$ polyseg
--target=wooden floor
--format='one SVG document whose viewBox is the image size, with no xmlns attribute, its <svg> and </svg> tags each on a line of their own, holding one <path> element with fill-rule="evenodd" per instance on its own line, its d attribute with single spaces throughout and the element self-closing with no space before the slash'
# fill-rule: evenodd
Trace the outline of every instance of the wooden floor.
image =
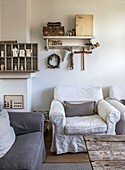
<svg viewBox="0 0 125 170">
<path fill-rule="evenodd" d="M 67 153 L 59 155 L 56 155 L 56 153 L 52 153 L 50 152 L 51 140 L 51 132 L 50 130 L 47 134 L 47 136 L 45 136 L 45 141 L 46 153 L 46 157 L 45 162 L 48 163 L 61 163 L 61 162 L 65 163 L 63 162 L 67 163 L 78 162 L 76 163 L 85 162 L 89 162 L 88 154 L 86 153 Z"/>
</svg>

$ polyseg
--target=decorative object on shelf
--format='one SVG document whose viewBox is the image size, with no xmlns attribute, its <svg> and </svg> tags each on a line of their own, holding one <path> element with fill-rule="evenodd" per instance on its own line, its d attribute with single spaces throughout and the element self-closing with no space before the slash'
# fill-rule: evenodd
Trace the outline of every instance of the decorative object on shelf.
<svg viewBox="0 0 125 170">
<path fill-rule="evenodd" d="M 14 68 L 15 72 L 17 69 L 17 65 L 15 65 Z"/>
<path fill-rule="evenodd" d="M 3 71 L 5 69 L 5 65 L 3 64 L 1 64 L 1 70 Z"/>
<path fill-rule="evenodd" d="M 21 70 L 24 70 L 23 65 L 21 65 Z"/>
<path fill-rule="evenodd" d="M 43 35 L 46 36 L 64 36 L 64 26 L 61 26 L 61 22 L 48 22 L 47 24 L 47 28 L 45 25 L 43 28 Z"/>
<path fill-rule="evenodd" d="M 50 55 L 47 60 L 47 67 L 49 68 L 56 69 L 54 68 L 59 68 L 60 64 L 60 56 L 54 53 L 55 54 Z M 54 63 L 55 61 L 55 65 Z"/>
<path fill-rule="evenodd" d="M 25 57 L 25 50 L 22 50 L 22 48 L 19 52 L 19 56 L 21 57 Z"/>
<path fill-rule="evenodd" d="M 49 40 L 49 45 L 62 45 L 62 41 L 60 40 Z"/>
<path fill-rule="evenodd" d="M 93 15 L 85 14 L 78 14 L 80 15 L 76 15 L 76 36 L 93 36 Z"/>
<path fill-rule="evenodd" d="M 98 42 L 95 43 L 97 44 L 87 43 L 86 44 L 89 48 L 89 50 L 92 50 L 100 46 L 100 43 Z"/>
<path fill-rule="evenodd" d="M 15 47 L 12 49 L 12 51 L 13 55 L 12 53 L 13 57 L 18 57 L 19 50 Z"/>
<path fill-rule="evenodd" d="M 27 57 L 31 57 L 32 55 L 32 49 L 26 49 L 26 55 Z"/>
<path fill-rule="evenodd" d="M 24 98 L 23 100 L 24 96 L 22 95 L 4 95 L 4 108 L 8 109 L 6 108 L 11 109 L 22 109 L 24 106 Z"/>
<path fill-rule="evenodd" d="M 76 30 L 74 29 L 70 30 L 67 30 L 67 31 L 66 35 L 69 36 L 76 36 Z"/>
<path fill-rule="evenodd" d="M 61 22 L 48 22 L 47 25 L 47 27 L 61 27 Z"/>
<path fill-rule="evenodd" d="M 1 57 L 4 57 L 4 51 L 1 51 Z"/>
<path fill-rule="evenodd" d="M 24 73 L 32 73 L 38 71 L 38 44 L 36 43 L 0 43 L 0 67 L 3 63 L 5 65 L 4 72 L 18 74 L 19 72 Z M 4 51 L 4 55 L 2 58 L 1 55 L 1 51 Z M 23 65 L 23 70 L 21 69 L 21 65 Z M 1 71 L 1 67 L 0 70 L 3 74 L 3 71 Z M 16 71 L 17 70 L 19 71 Z M 26 71 L 23 71 L 24 70 Z"/>
</svg>

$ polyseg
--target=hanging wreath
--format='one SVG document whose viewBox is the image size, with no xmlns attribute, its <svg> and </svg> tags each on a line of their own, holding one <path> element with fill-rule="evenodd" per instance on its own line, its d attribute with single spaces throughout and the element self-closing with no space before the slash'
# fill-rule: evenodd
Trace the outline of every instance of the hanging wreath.
<svg viewBox="0 0 125 170">
<path fill-rule="evenodd" d="M 49 56 L 47 60 L 47 67 L 49 68 L 56 69 L 54 68 L 59 68 L 60 64 L 60 56 L 57 55 L 57 54 L 53 54 Z"/>
</svg>

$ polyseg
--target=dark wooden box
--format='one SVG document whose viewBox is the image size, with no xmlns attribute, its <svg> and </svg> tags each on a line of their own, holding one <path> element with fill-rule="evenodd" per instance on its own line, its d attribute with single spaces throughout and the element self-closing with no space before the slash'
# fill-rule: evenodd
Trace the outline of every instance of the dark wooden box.
<svg viewBox="0 0 125 170">
<path fill-rule="evenodd" d="M 53 27 L 45 27 L 44 25 L 43 30 L 43 35 L 46 36 L 64 36 L 64 26 L 58 27 L 57 26 Z"/>
</svg>

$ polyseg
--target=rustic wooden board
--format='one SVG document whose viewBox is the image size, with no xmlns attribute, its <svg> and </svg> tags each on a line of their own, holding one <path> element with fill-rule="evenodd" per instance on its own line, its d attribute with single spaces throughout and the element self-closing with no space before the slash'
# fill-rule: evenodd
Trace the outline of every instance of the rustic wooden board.
<svg viewBox="0 0 125 170">
<path fill-rule="evenodd" d="M 103 150 L 103 151 L 107 150 L 116 151 L 125 151 L 125 142 L 110 142 L 112 141 L 108 142 L 104 141 L 105 142 L 99 141 L 95 142 L 97 141 L 86 141 L 87 145 L 88 152 L 89 151 L 98 151 Z"/>
<path fill-rule="evenodd" d="M 103 141 L 101 142 L 106 141 L 111 141 L 111 142 L 115 141 L 118 142 L 116 141 L 120 142 L 124 142 L 125 140 L 125 135 L 98 135 L 94 136 L 85 136 L 85 140 L 88 141 Z"/>
<path fill-rule="evenodd" d="M 125 161 L 95 161 L 97 162 L 92 162 L 93 170 L 125 170 Z"/>
<path fill-rule="evenodd" d="M 82 15 L 76 15 L 76 36 L 93 36 L 93 15 L 86 15 L 80 14 Z"/>
<path fill-rule="evenodd" d="M 97 136 L 87 136 L 85 137 L 85 141 L 87 148 L 91 164 L 93 168 L 93 170 L 124 170 L 125 168 L 125 135 L 99 135 Z"/>
<path fill-rule="evenodd" d="M 103 151 L 105 150 L 101 150 L 99 151 L 89 151 L 90 160 L 92 161 L 101 160 L 125 160 L 125 151 L 115 151 L 107 150 Z"/>
</svg>

